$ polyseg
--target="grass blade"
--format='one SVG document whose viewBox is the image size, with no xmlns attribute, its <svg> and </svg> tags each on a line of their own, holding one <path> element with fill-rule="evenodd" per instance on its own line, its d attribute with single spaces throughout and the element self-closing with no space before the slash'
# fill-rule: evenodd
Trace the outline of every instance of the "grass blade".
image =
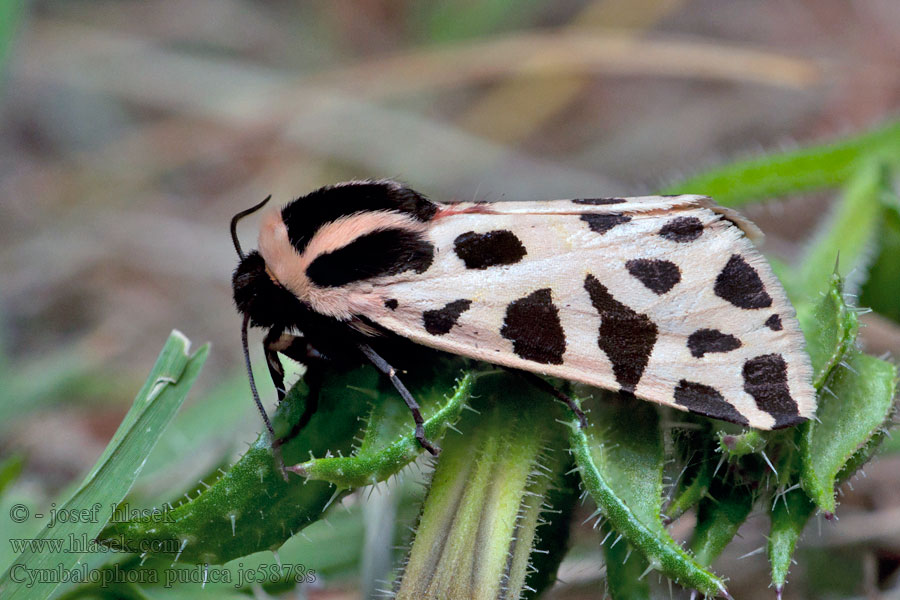
<svg viewBox="0 0 900 600">
<path fill-rule="evenodd" d="M 60 506 L 58 510 L 89 511 L 77 522 L 48 522 L 35 539 L 49 541 L 74 539 L 94 539 L 111 515 L 110 507 L 121 501 L 141 471 L 146 457 L 182 403 L 206 359 L 209 347 L 205 346 L 192 355 L 188 355 L 189 341 L 177 331 L 171 334 L 148 379 L 113 438 L 94 467 L 71 498 Z M 48 552 L 49 544 L 40 552 L 34 546 L 20 553 L 0 579 L 0 594 L 5 598 L 48 598 L 59 585 L 59 581 L 40 581 L 26 588 L 27 578 L 23 579 L 25 572 L 69 571 L 76 566 L 82 554 L 68 551 L 65 547 Z"/>
</svg>

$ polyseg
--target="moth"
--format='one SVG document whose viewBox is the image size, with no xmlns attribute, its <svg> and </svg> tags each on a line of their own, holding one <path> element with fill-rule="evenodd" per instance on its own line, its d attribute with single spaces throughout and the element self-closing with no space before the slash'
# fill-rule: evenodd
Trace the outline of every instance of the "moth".
<svg viewBox="0 0 900 600">
<path fill-rule="evenodd" d="M 280 400 L 284 395 L 280 352 L 309 366 L 312 378 L 321 361 L 340 356 L 371 363 L 389 377 L 413 413 L 418 441 L 435 454 L 438 450 L 425 437 L 418 405 L 378 347 L 399 337 L 419 345 L 517 370 L 583 415 L 570 400 L 541 377 L 550 376 L 621 392 L 671 407 L 763 430 L 792 426 L 813 416 L 816 407 L 811 366 L 793 309 L 771 269 L 750 239 L 759 231 L 748 220 L 701 195 L 525 201 L 439 203 L 393 180 L 345 182 L 319 189 L 263 216 L 257 250 L 243 254 L 235 232 L 239 219 L 261 208 L 269 199 L 235 216 L 230 227 L 240 261 L 233 275 L 234 302 L 243 316 L 243 338 L 248 370 L 247 325 L 269 329 L 262 346 Z M 250 373 L 254 397 L 271 432 Z"/>
</svg>

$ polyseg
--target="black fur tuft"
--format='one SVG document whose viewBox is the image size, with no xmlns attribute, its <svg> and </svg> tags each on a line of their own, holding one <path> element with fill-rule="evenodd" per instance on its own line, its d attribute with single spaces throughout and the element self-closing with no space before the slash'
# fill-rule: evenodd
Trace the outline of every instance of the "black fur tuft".
<svg viewBox="0 0 900 600">
<path fill-rule="evenodd" d="M 408 214 L 423 222 L 430 220 L 438 210 L 437 206 L 419 193 L 396 182 L 390 181 L 362 181 L 334 186 L 327 186 L 314 191 L 287 204 L 282 210 L 282 217 L 287 229 L 290 241 L 298 253 L 302 253 L 311 238 L 320 227 L 341 217 L 363 211 L 380 210 L 390 210 Z"/>
<path fill-rule="evenodd" d="M 322 287 L 337 287 L 356 281 L 384 275 L 393 275 L 408 271 L 419 273 L 426 271 L 433 262 L 434 248 L 431 243 L 423 239 L 420 234 L 401 229 L 383 229 L 359 237 L 349 244 L 332 252 L 320 255 L 307 267 L 306 274 L 315 285 Z"/>
<path fill-rule="evenodd" d="M 251 326 L 270 328 L 275 327 L 286 327 L 293 324 L 298 315 L 308 311 L 302 302 L 286 289 L 276 284 L 266 272 L 264 258 L 256 251 L 252 251 L 239 263 L 233 275 L 233 295 L 236 306 L 241 313 L 250 315 Z"/>
</svg>

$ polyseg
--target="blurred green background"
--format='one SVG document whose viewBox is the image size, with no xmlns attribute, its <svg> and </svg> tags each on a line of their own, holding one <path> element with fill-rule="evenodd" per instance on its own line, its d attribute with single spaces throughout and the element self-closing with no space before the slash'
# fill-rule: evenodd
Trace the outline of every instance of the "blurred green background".
<svg viewBox="0 0 900 600">
<path fill-rule="evenodd" d="M 166 442 L 169 454 L 148 474 L 187 486 L 253 437 L 258 426 L 241 371 L 239 319 L 231 303 L 230 274 L 236 260 L 227 230 L 229 217 L 270 194 L 283 203 L 321 185 L 353 178 L 392 176 L 438 200 L 540 199 L 649 193 L 710 165 L 861 131 L 897 116 L 900 105 L 900 4 L 894 0 L 844 1 L 564 0 L 252 2 L 240 0 L 4 2 L 0 2 L 0 445 L 0 460 L 19 454 L 25 463 L 14 490 L 40 505 L 80 478 L 103 450 L 173 326 L 197 343 L 211 339 L 214 350 L 184 412 L 195 421 Z M 896 577 L 900 558 L 900 458 L 880 459 L 842 500 L 841 522 L 808 534 L 786 597 L 866 596 Z M 747 210 L 767 234 L 767 251 L 790 259 L 828 209 L 831 193 L 815 193 Z M 768 595 L 765 557 L 737 558 L 761 545 L 761 519 L 753 520 L 717 564 L 737 599 Z M 602 574 L 598 555 L 576 553 L 564 564 L 554 598 L 593 598 Z M 900 353 L 900 326 L 870 313 L 863 317 L 862 343 L 871 354 Z M 351 576 L 308 593 L 311 598 L 356 598 L 359 584 Z M 190 414 L 192 401 L 221 397 L 220 411 Z M 245 248 L 254 246 L 254 226 L 240 229 Z M 153 479 L 143 487 L 152 499 Z"/>
</svg>

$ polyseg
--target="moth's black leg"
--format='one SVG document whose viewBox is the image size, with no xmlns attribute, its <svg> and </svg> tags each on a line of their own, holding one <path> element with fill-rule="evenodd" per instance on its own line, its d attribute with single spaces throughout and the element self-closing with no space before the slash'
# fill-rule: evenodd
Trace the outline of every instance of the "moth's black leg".
<svg viewBox="0 0 900 600">
<path fill-rule="evenodd" d="M 275 444 L 279 446 L 295 436 L 298 432 L 304 428 L 317 409 L 320 391 L 323 379 L 322 372 L 324 358 L 310 346 L 303 337 L 285 333 L 280 330 L 272 329 L 266 337 L 263 343 L 265 355 L 270 374 L 277 393 L 279 403 L 283 401 L 286 394 L 284 383 L 284 368 L 278 354 L 280 353 L 306 366 L 306 372 L 303 377 L 309 388 L 309 393 L 304 411 L 297 423 L 284 437 L 275 440 Z"/>
<path fill-rule="evenodd" d="M 283 333 L 283 331 L 273 328 L 267 334 L 263 342 L 263 347 L 265 356 L 271 379 L 276 390 L 279 403 L 284 399 L 286 392 L 284 388 L 284 369 L 277 352 L 291 343 L 287 340 L 282 340 L 283 337 L 294 337 Z"/>
<path fill-rule="evenodd" d="M 421 446 L 430 452 L 433 456 L 438 456 L 440 452 L 440 448 L 431 443 L 425 436 L 424 425 L 424 421 L 418 404 L 411 394 L 396 375 L 396 370 L 370 347 L 364 344 L 360 344 L 359 348 L 366 357 L 378 370 L 387 375 L 409 408 L 413 416 L 416 427 L 415 430 L 415 436 Z"/>
<path fill-rule="evenodd" d="M 269 332 L 263 342 L 264 351 L 271 378 L 275 387 L 279 403 L 283 400 L 286 394 L 284 383 L 284 369 L 278 354 L 283 354 L 304 365 L 309 367 L 311 355 L 309 354 L 310 350 L 306 341 L 302 336 L 295 336 L 273 328 Z"/>
<path fill-rule="evenodd" d="M 552 395 L 564 403 L 574 412 L 578 419 L 582 428 L 586 428 L 588 424 L 586 416 L 570 397 L 539 376 L 533 373 L 525 371 L 515 371 L 518 373 L 530 383 L 539 389 Z"/>
</svg>

